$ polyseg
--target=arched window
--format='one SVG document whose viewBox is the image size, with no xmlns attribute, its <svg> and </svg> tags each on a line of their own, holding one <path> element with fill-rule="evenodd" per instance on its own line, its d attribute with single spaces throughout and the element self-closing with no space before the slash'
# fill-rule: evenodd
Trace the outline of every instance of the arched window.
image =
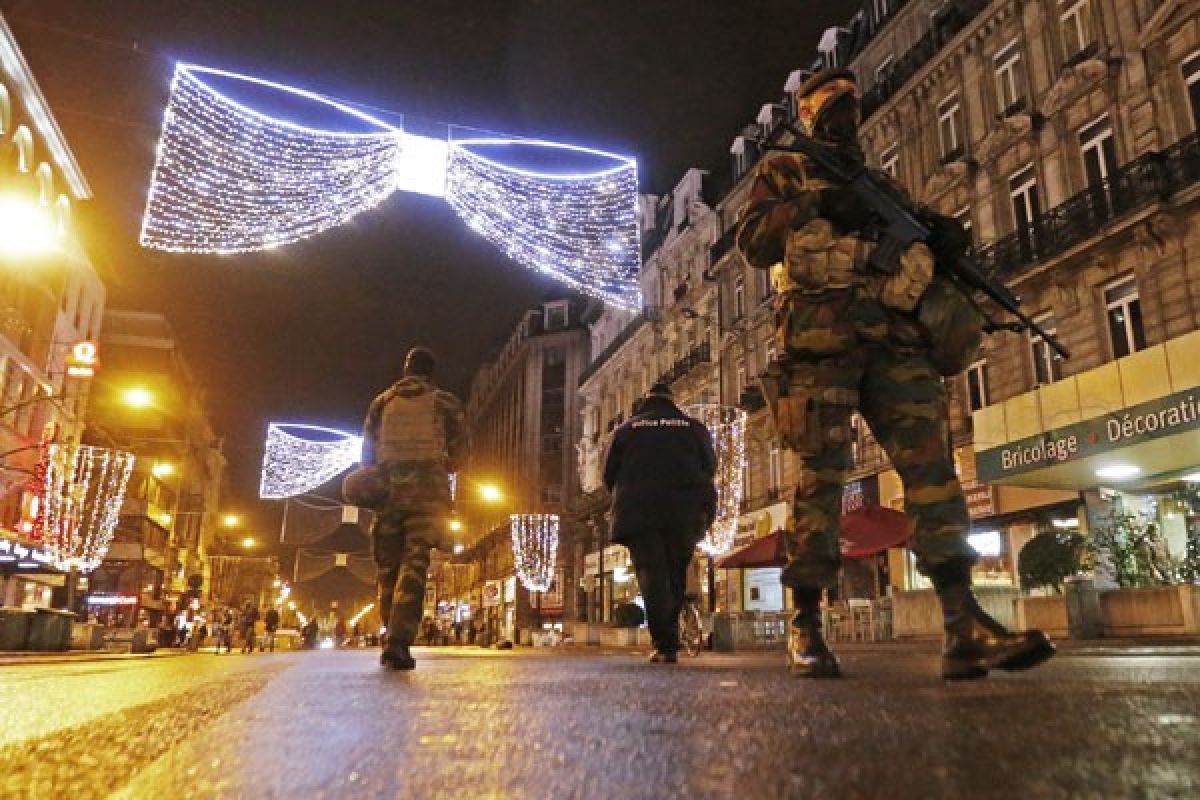
<svg viewBox="0 0 1200 800">
<path fill-rule="evenodd" d="M 54 178 L 53 171 L 48 163 L 43 162 L 39 164 L 35 172 L 39 195 L 39 202 L 44 206 L 49 207 L 54 201 Z"/>
<path fill-rule="evenodd" d="M 9 93 L 6 86 L 0 83 L 0 134 L 6 134 L 9 130 L 11 126 L 11 103 Z"/>
<path fill-rule="evenodd" d="M 32 135 L 28 127 L 21 125 L 17 129 L 13 137 L 13 141 L 16 151 L 18 172 L 28 173 L 32 171 L 34 160 L 34 144 Z"/>
<path fill-rule="evenodd" d="M 71 208 L 70 198 L 65 194 L 59 194 L 55 203 L 55 222 L 57 230 L 60 235 L 66 235 L 70 224 Z"/>
</svg>

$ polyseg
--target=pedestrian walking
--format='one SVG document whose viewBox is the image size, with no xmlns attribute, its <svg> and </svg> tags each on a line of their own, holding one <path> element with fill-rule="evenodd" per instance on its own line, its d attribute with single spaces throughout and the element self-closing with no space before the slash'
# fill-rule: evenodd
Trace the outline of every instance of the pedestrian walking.
<svg viewBox="0 0 1200 800">
<path fill-rule="evenodd" d="M 372 401 L 364 424 L 363 467 L 347 477 L 343 488 L 348 502 L 377 509 L 371 537 L 378 572 L 379 610 L 386 627 L 386 640 L 380 663 L 395 670 L 416 668 L 410 650 L 420 626 L 431 547 L 448 547 L 446 519 L 450 506 L 449 472 L 454 472 L 464 457 L 466 441 L 461 402 L 453 395 L 437 388 L 433 381 L 435 358 L 430 350 L 417 346 L 407 353 L 402 378 Z"/>
<path fill-rule="evenodd" d="M 714 481 L 716 462 L 711 436 L 702 422 L 685 415 L 674 403 L 668 385 L 657 382 L 639 407 L 639 412 L 615 431 L 605 463 L 604 482 L 613 496 L 612 541 L 628 547 L 645 604 L 648 625 L 655 649 L 650 661 L 657 663 L 675 663 L 680 645 L 678 623 L 686 586 L 686 572 L 694 548 L 714 518 L 716 501 Z"/>
<path fill-rule="evenodd" d="M 852 413 L 859 412 L 901 476 L 918 570 L 931 579 L 942 607 L 945 636 L 942 673 L 946 679 L 979 678 L 993 668 L 1009 670 L 1032 667 L 1050 657 L 1055 649 L 1039 630 L 1012 634 L 982 610 L 971 588 L 971 567 L 978 557 L 965 538 L 971 524 L 951 453 L 946 377 L 960 373 L 978 357 L 984 326 L 978 310 L 944 273 L 968 252 L 969 238 L 955 220 L 912 206 L 934 232 L 928 241 L 895 248 L 882 234 L 881 219 L 864 200 L 810 155 L 789 152 L 773 154 L 760 163 L 737 228 L 736 243 L 750 266 L 771 271 L 782 360 L 769 367 L 763 382 L 780 441 L 799 455 L 802 471 L 793 500 L 793 522 L 782 582 L 792 590 L 797 611 L 790 636 L 789 661 L 796 673 L 811 677 L 836 677 L 841 668 L 821 636 L 821 590 L 836 587 L 841 562 L 839 524 L 843 482 L 852 463 Z M 854 73 L 837 68 L 812 75 L 797 91 L 797 120 L 802 132 L 843 162 L 863 169 L 864 156 L 858 142 L 858 86 Z M 902 188 L 880 172 L 868 172 L 884 189 L 878 195 L 907 201 Z"/>
<path fill-rule="evenodd" d="M 280 617 L 278 610 L 273 607 L 266 612 L 264 619 L 264 645 L 272 654 L 275 650 L 276 642 L 276 634 L 279 627 Z"/>
<path fill-rule="evenodd" d="M 255 630 L 255 626 L 259 619 L 259 611 L 253 604 L 248 602 L 244 608 L 241 615 L 240 622 L 241 633 L 243 640 L 241 653 L 245 654 L 252 653 L 254 648 Z"/>
</svg>

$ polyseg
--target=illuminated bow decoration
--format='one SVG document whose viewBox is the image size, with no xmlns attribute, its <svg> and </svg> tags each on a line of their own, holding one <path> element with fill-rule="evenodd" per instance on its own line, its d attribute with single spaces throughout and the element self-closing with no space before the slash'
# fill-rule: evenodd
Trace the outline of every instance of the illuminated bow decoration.
<svg viewBox="0 0 1200 800">
<path fill-rule="evenodd" d="M 637 280 L 640 263 L 636 160 L 592 149 L 520 138 L 456 138 L 452 128 L 445 139 L 416 135 L 346 104 L 312 92 L 227 71 L 180 63 L 176 66 L 140 235 L 142 246 L 177 252 L 232 253 L 268 249 L 312 236 L 376 206 L 397 189 L 444 198 L 469 226 L 522 265 L 548 274 L 616 306 L 636 311 L 641 306 Z M 297 97 L 351 118 L 365 133 L 322 130 L 269 116 L 229 97 L 212 86 L 213 79 L 268 90 L 293 103 Z M 515 158 L 561 162 L 566 156 L 588 164 L 584 171 L 545 172 L 501 162 Z"/>
<path fill-rule="evenodd" d="M 316 488 L 359 462 L 361 458 L 363 440 L 360 436 L 318 426 L 284 423 L 270 423 L 268 427 L 260 485 L 260 497 L 268 499 L 282 499 L 295 496 Z"/>
</svg>

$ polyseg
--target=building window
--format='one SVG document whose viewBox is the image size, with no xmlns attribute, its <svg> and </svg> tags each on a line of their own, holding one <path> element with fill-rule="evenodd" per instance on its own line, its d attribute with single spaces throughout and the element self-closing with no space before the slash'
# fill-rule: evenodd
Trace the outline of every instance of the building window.
<svg viewBox="0 0 1200 800">
<path fill-rule="evenodd" d="M 1115 141 L 1109 118 L 1105 116 L 1081 130 L 1078 135 L 1087 187 L 1090 191 L 1094 212 L 1099 219 L 1107 219 L 1111 212 L 1108 191 L 1110 178 L 1116 167 Z"/>
<path fill-rule="evenodd" d="M 774 289 L 772 284 L 769 270 L 757 270 L 757 279 L 759 290 L 759 295 L 763 302 L 773 297 Z"/>
<path fill-rule="evenodd" d="M 1109 331 L 1114 357 L 1119 358 L 1145 348 L 1146 344 L 1139 296 L 1135 278 L 1130 277 L 1110 286 L 1103 290 Z"/>
<path fill-rule="evenodd" d="M 1194 130 L 1200 130 L 1200 51 L 1183 62 L 1183 73 L 1187 88 Z"/>
<path fill-rule="evenodd" d="M 1022 259 L 1027 262 L 1034 259 L 1036 241 L 1036 229 L 1040 212 L 1040 202 L 1038 196 L 1036 174 L 1032 165 L 1010 177 L 1009 185 L 1014 217 L 1014 227 L 1019 240 Z"/>
<path fill-rule="evenodd" d="M 985 360 L 981 360 L 972 364 L 966 371 L 968 405 L 971 412 L 977 411 L 988 405 L 987 365 Z"/>
<path fill-rule="evenodd" d="M 900 183 L 899 152 L 898 146 L 894 146 L 885 151 L 881 157 L 880 166 L 880 170 L 896 181 Z"/>
<path fill-rule="evenodd" d="M 734 294 L 734 320 L 741 319 L 745 314 L 745 292 L 744 277 L 740 275 L 735 279 Z"/>
<path fill-rule="evenodd" d="M 895 60 L 893 55 L 888 55 L 879 65 L 875 71 L 875 82 L 878 84 L 886 82 L 889 79 L 894 68 Z"/>
<path fill-rule="evenodd" d="M 1035 386 L 1045 385 L 1061 380 L 1061 359 L 1045 339 L 1040 335 L 1031 333 L 1030 338 L 1031 356 L 1033 365 L 1034 381 Z M 1053 315 L 1044 315 L 1034 321 L 1052 338 L 1056 333 L 1056 323 Z"/>
<path fill-rule="evenodd" d="M 747 384 L 747 373 L 745 360 L 743 356 L 739 356 L 736 361 L 735 378 L 735 394 L 739 399 Z"/>
<path fill-rule="evenodd" d="M 1060 3 L 1060 27 L 1065 55 L 1069 61 L 1088 49 L 1096 41 L 1090 0 L 1067 0 Z"/>
<path fill-rule="evenodd" d="M 782 465 L 782 456 L 780 448 L 777 443 L 772 443 L 769 450 L 768 465 L 768 490 L 773 494 L 777 493 L 781 487 L 783 482 Z"/>
<path fill-rule="evenodd" d="M 544 326 L 547 331 L 561 330 L 566 328 L 568 323 L 568 305 L 567 301 L 558 301 L 544 306 Z"/>
<path fill-rule="evenodd" d="M 966 234 L 970 245 L 973 249 L 974 245 L 973 226 L 970 214 L 970 206 L 963 208 L 953 215 L 953 218 L 959 223 Z"/>
<path fill-rule="evenodd" d="M 998 105 L 1001 114 L 1006 116 L 1022 109 L 1024 102 L 1022 60 L 1018 40 L 1013 40 L 993 58 Z"/>
<path fill-rule="evenodd" d="M 765 358 L 764 369 L 775 361 L 777 353 L 776 345 L 774 336 L 770 335 L 764 342 L 764 350 Z"/>
<path fill-rule="evenodd" d="M 872 0 L 872 8 L 875 24 L 880 25 L 886 20 L 891 13 L 894 0 Z"/>
<path fill-rule="evenodd" d="M 962 140 L 962 116 L 961 105 L 957 93 L 948 97 L 939 104 L 937 109 L 942 162 L 947 162 L 957 159 L 963 154 Z"/>
</svg>

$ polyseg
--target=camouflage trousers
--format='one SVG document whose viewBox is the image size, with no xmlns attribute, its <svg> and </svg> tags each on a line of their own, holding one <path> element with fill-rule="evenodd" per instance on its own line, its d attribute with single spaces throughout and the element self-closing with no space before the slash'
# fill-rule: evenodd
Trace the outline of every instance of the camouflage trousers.
<svg viewBox="0 0 1200 800">
<path fill-rule="evenodd" d="M 378 611 L 387 628 L 386 637 L 388 646 L 410 646 L 416 638 L 422 617 L 426 582 L 432 548 L 439 534 L 439 516 L 427 510 L 416 510 L 388 505 L 378 513 L 372 529 L 373 556 L 378 569 Z"/>
<path fill-rule="evenodd" d="M 955 472 L 948 426 L 948 400 L 945 382 L 929 360 L 927 335 L 912 315 L 887 309 L 861 287 L 813 294 L 786 293 L 777 305 L 778 334 L 788 356 L 784 369 L 790 386 L 812 398 L 808 436 L 793 442 L 801 461 L 801 474 L 793 499 L 794 526 L 788 541 L 789 561 L 780 579 L 792 588 L 822 588 L 836 586 L 841 557 L 839 526 L 844 479 L 852 464 L 851 415 L 858 410 L 902 479 L 911 532 L 909 544 L 917 558 L 918 569 L 925 575 L 942 563 L 963 559 L 972 562 L 978 557 L 966 540 L 969 518 L 963 493 Z"/>
</svg>

